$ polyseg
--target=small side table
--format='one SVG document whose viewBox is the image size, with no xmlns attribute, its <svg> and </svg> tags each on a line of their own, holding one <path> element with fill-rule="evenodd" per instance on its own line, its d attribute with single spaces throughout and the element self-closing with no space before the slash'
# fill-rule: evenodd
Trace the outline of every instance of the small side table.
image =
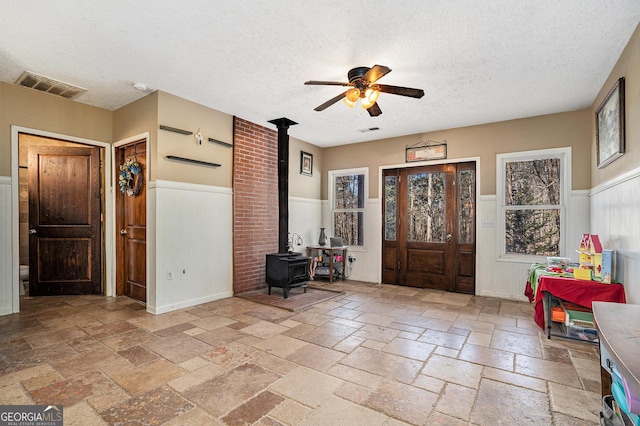
<svg viewBox="0 0 640 426">
<path fill-rule="evenodd" d="M 322 257 L 328 256 L 329 258 L 328 262 L 323 258 L 322 265 L 329 267 L 329 273 L 328 277 L 331 284 L 334 280 L 334 265 L 341 264 L 342 268 L 342 272 L 341 276 L 342 280 L 346 280 L 346 272 L 347 252 L 348 246 L 335 247 L 315 245 L 313 246 L 307 246 L 307 255 L 312 261 L 314 252 L 320 252 Z M 342 261 L 334 261 L 336 254 L 342 255 Z"/>
</svg>

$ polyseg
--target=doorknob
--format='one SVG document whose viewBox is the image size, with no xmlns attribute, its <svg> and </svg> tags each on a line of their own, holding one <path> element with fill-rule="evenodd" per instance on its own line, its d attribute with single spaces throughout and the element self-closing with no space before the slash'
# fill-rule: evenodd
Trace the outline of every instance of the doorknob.
<svg viewBox="0 0 640 426">
<path fill-rule="evenodd" d="M 451 234 L 447 234 L 446 237 L 446 241 L 449 242 L 451 241 L 452 236 Z"/>
<path fill-rule="evenodd" d="M 127 233 L 128 232 L 124 229 L 121 229 L 120 231 L 120 235 L 126 235 Z"/>
<path fill-rule="evenodd" d="M 29 229 L 29 234 L 36 234 L 37 232 L 37 230 L 35 229 Z"/>
</svg>

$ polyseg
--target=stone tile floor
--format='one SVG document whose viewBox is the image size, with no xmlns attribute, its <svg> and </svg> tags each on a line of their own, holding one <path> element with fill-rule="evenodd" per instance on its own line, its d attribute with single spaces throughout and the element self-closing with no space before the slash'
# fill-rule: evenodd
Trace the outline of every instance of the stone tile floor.
<svg viewBox="0 0 640 426">
<path fill-rule="evenodd" d="M 150 425 L 443 425 L 597 425 L 600 400 L 598 346 L 561 339 L 548 340 L 532 321 L 533 305 L 524 303 L 420 289 L 348 281 L 330 284 L 330 288 L 346 294 L 295 313 L 237 298 L 229 298 L 162 315 L 149 315 L 140 304 L 124 297 L 74 296 L 22 299 L 20 314 L 0 317 L 0 404 L 63 404 L 65 425 L 141 424 Z"/>
</svg>

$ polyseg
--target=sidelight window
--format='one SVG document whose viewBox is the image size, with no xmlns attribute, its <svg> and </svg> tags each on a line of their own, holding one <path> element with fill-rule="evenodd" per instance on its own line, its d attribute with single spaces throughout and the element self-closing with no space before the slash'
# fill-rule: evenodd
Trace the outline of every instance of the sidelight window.
<svg viewBox="0 0 640 426">
<path fill-rule="evenodd" d="M 384 198 L 385 202 L 384 209 L 384 230 L 385 240 L 390 241 L 396 240 L 397 228 L 397 222 L 396 218 L 397 212 L 397 200 L 398 180 L 398 176 L 385 176 L 385 191 Z"/>
</svg>

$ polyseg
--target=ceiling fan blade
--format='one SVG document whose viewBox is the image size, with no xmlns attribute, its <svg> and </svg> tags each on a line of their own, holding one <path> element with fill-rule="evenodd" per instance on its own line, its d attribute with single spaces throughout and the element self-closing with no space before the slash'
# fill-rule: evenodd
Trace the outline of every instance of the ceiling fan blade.
<svg viewBox="0 0 640 426">
<path fill-rule="evenodd" d="M 327 101 L 314 109 L 316 111 L 322 111 L 328 107 L 339 101 L 344 98 L 347 92 L 347 91 L 344 92 Z"/>
<path fill-rule="evenodd" d="M 382 114 L 382 112 L 379 106 L 376 101 L 370 108 L 367 109 L 367 110 L 370 116 L 373 117 L 378 116 Z"/>
<path fill-rule="evenodd" d="M 303 84 L 308 85 L 325 85 L 344 86 L 352 86 L 352 84 L 350 83 L 342 82 L 322 81 L 308 81 Z"/>
<path fill-rule="evenodd" d="M 421 89 L 410 88 L 397 86 L 383 85 L 376 85 L 380 92 L 398 95 L 416 98 L 420 98 L 424 96 L 424 91 Z"/>
<path fill-rule="evenodd" d="M 362 78 L 370 83 L 372 83 L 376 81 L 385 75 L 391 72 L 391 69 L 385 66 L 379 65 L 374 65 Z"/>
</svg>

